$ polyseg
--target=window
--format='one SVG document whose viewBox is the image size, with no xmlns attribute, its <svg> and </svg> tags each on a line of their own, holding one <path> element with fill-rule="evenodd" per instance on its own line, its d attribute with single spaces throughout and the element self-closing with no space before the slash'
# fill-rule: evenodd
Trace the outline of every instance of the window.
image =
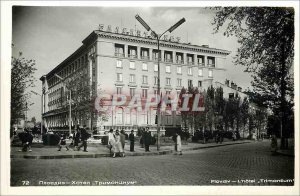
<svg viewBox="0 0 300 196">
<path fill-rule="evenodd" d="M 117 73 L 117 80 L 118 82 L 122 82 L 123 80 L 122 73 Z"/>
<path fill-rule="evenodd" d="M 148 66 L 147 63 L 143 63 L 142 66 L 142 70 L 148 70 Z"/>
<path fill-rule="evenodd" d="M 157 85 L 158 83 L 158 77 L 156 76 L 154 76 L 154 84 Z"/>
<path fill-rule="evenodd" d="M 188 75 L 192 75 L 192 67 L 188 67 Z"/>
<path fill-rule="evenodd" d="M 158 71 L 158 65 L 156 64 L 154 64 L 154 71 Z"/>
<path fill-rule="evenodd" d="M 130 62 L 130 67 L 128 68 L 132 69 L 135 69 L 135 62 L 130 61 L 132 62 Z"/>
<path fill-rule="evenodd" d="M 193 84 L 192 80 L 188 80 L 188 87 L 192 87 L 193 85 Z"/>
<path fill-rule="evenodd" d="M 117 67 L 120 68 L 122 67 L 122 61 L 121 60 L 117 60 Z"/>
<path fill-rule="evenodd" d="M 121 94 L 122 92 L 122 87 L 117 87 L 117 94 Z"/>
<path fill-rule="evenodd" d="M 147 98 L 147 89 L 142 89 L 142 96 L 143 98 Z"/>
<path fill-rule="evenodd" d="M 203 69 L 199 69 L 198 71 L 198 75 L 201 76 L 203 76 Z"/>
<path fill-rule="evenodd" d="M 130 88 L 130 95 L 132 98 L 135 94 L 135 88 Z"/>
<path fill-rule="evenodd" d="M 182 85 L 182 79 L 177 79 L 177 86 L 181 87 Z"/>
<path fill-rule="evenodd" d="M 234 97 L 234 93 L 229 93 L 229 99 L 235 98 Z"/>
<path fill-rule="evenodd" d="M 202 87 L 202 81 L 198 81 L 198 87 Z"/>
<path fill-rule="evenodd" d="M 166 78 L 166 85 L 171 85 L 171 78 Z"/>
<path fill-rule="evenodd" d="M 123 124 L 123 109 L 122 108 L 118 108 L 116 114 L 116 123 L 119 124 Z"/>
<path fill-rule="evenodd" d="M 182 68 L 183 67 L 179 66 L 177 68 L 177 74 L 182 74 Z"/>
<path fill-rule="evenodd" d="M 209 70 L 208 73 L 208 77 L 213 77 L 213 70 Z"/>
<path fill-rule="evenodd" d="M 166 73 L 171 73 L 171 69 L 170 65 L 166 65 Z"/>
<path fill-rule="evenodd" d="M 136 79 L 135 81 L 135 75 L 134 74 L 130 74 L 130 78 L 128 79 L 130 79 L 130 83 L 135 83 Z"/>
<path fill-rule="evenodd" d="M 166 90 L 166 95 L 170 95 L 171 93 L 171 91 L 170 90 Z"/>
<path fill-rule="evenodd" d="M 215 67 L 215 57 L 207 57 L 207 63 L 209 67 Z"/>
<path fill-rule="evenodd" d="M 148 77 L 146 76 L 142 76 L 142 82 L 143 84 L 147 84 L 148 82 Z"/>
<path fill-rule="evenodd" d="M 157 95 L 158 94 L 158 90 L 154 90 L 154 94 Z"/>
</svg>

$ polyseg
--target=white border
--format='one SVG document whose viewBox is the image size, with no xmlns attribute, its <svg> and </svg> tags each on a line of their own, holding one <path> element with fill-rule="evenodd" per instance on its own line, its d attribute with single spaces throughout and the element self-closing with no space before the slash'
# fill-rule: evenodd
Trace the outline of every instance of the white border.
<svg viewBox="0 0 300 196">
<path fill-rule="evenodd" d="M 87 2 L 77 1 L 9 1 L 1 1 L 1 89 L 1 153 L 1 195 L 87 195 L 100 195 L 98 194 L 107 195 L 115 194 L 126 195 L 139 195 L 143 194 L 152 195 L 203 195 L 211 195 L 299 195 L 299 116 L 299 1 L 293 1 L 226 1 L 228 2 L 220 1 L 163 1 L 115 1 L 111 2 L 105 1 L 91 1 Z M 160 6 L 165 7 L 194 7 L 217 6 L 274 6 L 295 7 L 295 74 L 295 167 L 295 186 L 291 187 L 272 186 L 268 187 L 250 186 L 246 187 L 236 186 L 139 186 L 129 187 L 125 186 L 103 187 L 45 187 L 10 187 L 10 150 L 7 149 L 10 145 L 9 141 L 10 113 L 10 70 L 11 48 L 12 28 L 11 30 L 12 8 L 13 5 L 48 6 L 99 6 L 122 7 L 156 7 Z"/>
</svg>

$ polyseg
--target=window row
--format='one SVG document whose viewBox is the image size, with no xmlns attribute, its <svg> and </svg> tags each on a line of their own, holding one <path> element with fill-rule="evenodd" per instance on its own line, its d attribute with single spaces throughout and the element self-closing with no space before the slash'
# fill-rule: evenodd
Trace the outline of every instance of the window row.
<svg viewBox="0 0 300 196">
<path fill-rule="evenodd" d="M 152 60 L 157 60 L 159 59 L 165 62 L 174 62 L 180 64 L 184 64 L 184 58 L 186 58 L 186 63 L 189 64 L 196 64 L 202 66 L 216 67 L 215 66 L 215 57 L 209 56 L 205 57 L 204 55 L 198 55 L 186 53 L 188 54 L 184 55 L 184 53 L 165 50 L 164 51 L 153 49 L 141 47 L 140 51 L 138 56 L 138 47 L 136 46 L 132 46 L 130 45 L 126 46 L 122 44 L 115 44 L 115 56 L 122 57 L 127 57 L 133 59 L 137 59 L 139 55 L 141 59 L 142 59 L 150 60 L 150 50 L 152 50 Z M 126 47 L 127 51 L 125 54 L 125 47 Z"/>
<path fill-rule="evenodd" d="M 129 88 L 129 93 L 131 97 L 135 95 L 136 95 L 136 88 L 132 87 Z M 142 97 L 147 97 L 148 95 L 148 89 L 141 89 L 141 93 Z M 116 87 L 116 93 L 118 94 L 122 94 L 123 87 Z M 182 79 L 177 79 L 177 86 L 179 87 L 183 87 L 182 84 Z M 188 87 L 192 87 L 194 86 L 193 84 L 193 80 L 188 80 Z M 201 88 L 202 86 L 202 81 L 198 81 L 197 87 Z M 165 94 L 171 94 L 171 90 L 167 90 L 166 89 Z M 158 91 L 156 90 L 153 91 L 154 94 L 158 94 Z M 177 95 L 178 93 L 179 92 L 180 94 L 180 91 L 178 91 L 177 90 Z"/>
</svg>

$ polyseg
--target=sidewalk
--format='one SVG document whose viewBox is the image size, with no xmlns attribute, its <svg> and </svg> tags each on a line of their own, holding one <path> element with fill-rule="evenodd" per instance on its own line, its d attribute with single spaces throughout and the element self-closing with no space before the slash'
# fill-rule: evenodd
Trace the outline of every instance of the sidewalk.
<svg viewBox="0 0 300 196">
<path fill-rule="evenodd" d="M 88 152 L 79 151 L 75 151 L 72 149 L 66 152 L 66 148 L 62 148 L 61 151 L 56 151 L 59 149 L 56 147 L 48 147 L 48 146 L 32 148 L 32 152 L 19 152 L 20 147 L 11 147 L 11 158 L 39 159 L 51 159 L 74 158 L 91 158 L 110 157 L 109 149 L 104 145 L 95 145 L 91 144 L 87 147 Z M 135 146 L 135 152 L 129 152 L 129 143 L 126 143 L 125 148 L 125 152 L 126 156 L 141 156 L 162 155 L 175 153 L 174 146 L 161 146 L 160 151 L 157 151 L 157 146 L 150 146 L 150 152 L 145 152 L 144 148 L 142 148 L 138 145 Z M 242 144 L 252 142 L 250 141 L 232 141 L 228 142 L 225 142 L 221 144 L 211 143 L 204 144 L 198 143 L 189 143 L 185 145 L 182 145 L 183 152 L 186 151 L 202 149 L 209 148 L 225 146 L 230 145 Z"/>
</svg>

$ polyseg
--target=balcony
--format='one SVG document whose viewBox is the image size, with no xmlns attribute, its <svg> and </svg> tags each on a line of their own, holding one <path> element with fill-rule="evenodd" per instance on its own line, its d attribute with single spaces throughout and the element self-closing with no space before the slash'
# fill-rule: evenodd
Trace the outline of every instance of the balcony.
<svg viewBox="0 0 300 196">
<path fill-rule="evenodd" d="M 171 59 L 164 59 L 165 62 L 169 62 L 172 63 L 174 61 Z"/>
<path fill-rule="evenodd" d="M 118 57 L 124 57 L 125 56 L 124 53 L 115 53 L 115 56 Z"/>
<path fill-rule="evenodd" d="M 183 60 L 177 60 L 176 63 L 181 64 L 185 63 L 184 62 Z"/>
<path fill-rule="evenodd" d="M 205 63 L 198 63 L 199 68 L 200 67 L 204 67 L 205 65 Z"/>
<path fill-rule="evenodd" d="M 141 56 L 141 59 L 148 60 L 149 60 L 149 56 Z"/>
<path fill-rule="evenodd" d="M 195 63 L 192 61 L 188 61 L 187 64 L 189 65 L 193 65 Z"/>
<path fill-rule="evenodd" d="M 129 58 L 133 59 L 137 59 L 137 55 L 135 55 L 129 54 Z"/>
<path fill-rule="evenodd" d="M 215 67 L 215 64 L 208 64 L 208 67 Z"/>
</svg>

